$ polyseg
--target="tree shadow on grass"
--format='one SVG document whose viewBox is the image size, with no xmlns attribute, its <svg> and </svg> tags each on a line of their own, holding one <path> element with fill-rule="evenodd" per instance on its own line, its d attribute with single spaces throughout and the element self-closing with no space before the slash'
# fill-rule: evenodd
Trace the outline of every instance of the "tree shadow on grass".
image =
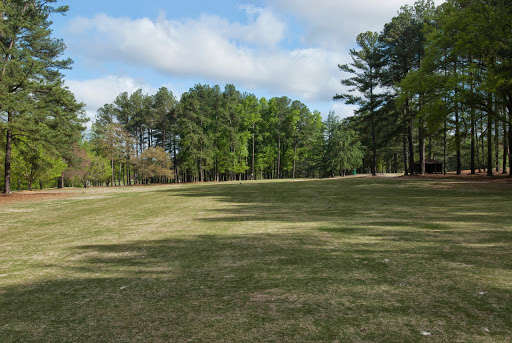
<svg viewBox="0 0 512 343">
<path fill-rule="evenodd" d="M 374 222 L 381 221 L 395 226 L 408 225 L 407 222 L 420 223 L 424 226 L 447 226 L 442 223 L 457 223 L 480 224 L 484 227 L 502 225 L 507 222 L 512 224 L 512 216 L 508 210 L 512 204 L 512 195 L 508 192 L 489 191 L 477 185 L 463 183 L 456 189 L 435 188 L 437 184 L 442 184 L 443 180 L 424 182 L 414 181 L 358 179 L 336 180 L 319 180 L 304 182 L 291 182 L 287 181 L 267 183 L 215 184 L 195 185 L 195 187 L 165 189 L 156 192 L 173 197 L 194 198 L 222 203 L 223 207 L 201 211 L 210 214 L 201 219 L 210 222 L 267 221 L 294 223 L 317 222 L 340 222 L 370 219 Z M 492 203 L 483 199 L 493 198 Z M 430 184 L 433 188 L 428 188 L 425 184 Z"/>
<path fill-rule="evenodd" d="M 73 341 L 101 342 L 262 341 L 418 342 L 422 331 L 432 332 L 431 341 L 491 341 L 506 342 L 512 340 L 511 261 L 511 232 L 506 223 L 512 216 L 504 210 L 510 207 L 511 197 L 500 192 L 496 206 L 475 200 L 475 196 L 489 196 L 489 192 L 467 189 L 424 189 L 424 184 L 412 188 L 396 181 L 344 180 L 330 181 L 196 185 L 156 191 L 159 196 L 180 197 L 209 201 L 216 206 L 202 208 L 189 219 L 207 232 L 209 221 L 228 228 L 249 221 L 270 226 L 279 223 L 278 232 L 257 234 L 242 230 L 209 235 L 184 234 L 180 237 L 109 244 L 83 245 L 72 249 L 70 260 L 53 266 L 60 278 L 6 287 L 0 290 L 0 342 L 50 342 Z"/>
<path fill-rule="evenodd" d="M 104 342 L 231 341 L 342 341 L 417 342 L 422 330 L 431 331 L 437 341 L 479 341 L 489 338 L 483 327 L 489 328 L 497 342 L 512 338 L 510 288 L 482 281 L 486 273 L 495 274 L 499 264 L 477 264 L 473 267 L 445 266 L 453 261 L 453 255 L 444 253 L 445 243 L 419 231 L 425 245 L 420 248 L 393 241 L 386 234 L 374 242 L 292 233 L 237 235 L 207 235 L 119 244 L 84 245 L 74 248 L 74 258 L 61 268 L 64 278 L 4 288 L 0 294 L 0 337 L 3 342 L 49 342 L 72 341 Z M 454 256 L 472 256 L 473 252 L 457 248 Z M 353 236 L 353 232 L 328 230 L 322 233 Z M 479 269 L 477 275 L 471 268 Z"/>
</svg>

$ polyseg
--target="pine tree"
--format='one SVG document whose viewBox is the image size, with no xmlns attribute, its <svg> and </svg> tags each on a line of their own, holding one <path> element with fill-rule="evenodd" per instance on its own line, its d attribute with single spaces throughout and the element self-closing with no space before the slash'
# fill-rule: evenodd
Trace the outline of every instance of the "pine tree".
<svg viewBox="0 0 512 343">
<path fill-rule="evenodd" d="M 76 132 L 80 132 L 82 120 L 79 116 L 81 105 L 77 104 L 71 93 L 63 87 L 61 70 L 69 67 L 71 59 L 59 59 L 65 48 L 64 43 L 60 40 L 51 37 L 51 33 L 49 16 L 54 13 L 66 13 L 67 7 L 56 7 L 52 5 L 56 0 L 13 0 L 2 1 L 0 9 L 3 18 L 0 24 L 0 48 L 4 57 L 1 61 L 0 86 L 0 129 L 6 138 L 5 151 L 5 180 L 4 193 L 11 193 L 11 154 L 13 141 L 19 136 L 29 137 L 34 141 L 58 143 L 65 137 L 58 134 L 68 132 L 68 137 L 77 138 Z"/>
<path fill-rule="evenodd" d="M 380 47 L 379 36 L 376 32 L 367 32 L 358 35 L 356 41 L 361 50 L 352 49 L 350 52 L 353 62 L 349 65 L 339 65 L 340 70 L 354 75 L 353 77 L 342 80 L 342 84 L 351 87 L 348 94 L 338 94 L 334 96 L 334 100 L 343 100 L 348 104 L 359 105 L 356 114 L 367 118 L 368 126 L 370 130 L 371 139 L 372 159 L 371 167 L 372 175 L 376 175 L 377 161 L 377 136 L 378 112 L 383 102 L 383 95 L 377 92 L 380 82 L 381 72 L 384 65 L 384 56 Z"/>
</svg>

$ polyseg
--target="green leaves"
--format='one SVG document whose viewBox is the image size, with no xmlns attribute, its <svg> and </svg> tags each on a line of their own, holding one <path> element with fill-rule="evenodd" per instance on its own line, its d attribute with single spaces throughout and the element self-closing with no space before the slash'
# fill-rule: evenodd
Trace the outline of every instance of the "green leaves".
<svg viewBox="0 0 512 343">
<path fill-rule="evenodd" d="M 358 133 L 352 130 L 346 122 L 341 121 L 334 113 L 330 113 L 325 124 L 325 134 L 326 138 L 323 150 L 323 169 L 327 176 L 344 175 L 347 171 L 349 172 L 360 167 L 362 163 L 366 149 L 362 145 Z"/>
<path fill-rule="evenodd" d="M 5 57 L 0 60 L 0 118 L 1 128 L 7 136 L 13 138 L 5 145 L 5 191 L 10 193 L 10 160 L 12 143 L 22 138 L 29 139 L 34 146 L 40 143 L 50 143 L 63 158 L 69 153 L 71 143 L 79 139 L 85 120 L 82 109 L 84 105 L 77 103 L 72 93 L 64 87 L 60 70 L 68 68 L 72 60 L 60 58 L 66 46 L 62 41 L 51 36 L 49 16 L 53 13 L 65 13 L 68 7 L 53 7 L 54 0 L 42 1 L 12 0 L 2 2 L 3 19 L 0 23 L 0 50 Z"/>
</svg>

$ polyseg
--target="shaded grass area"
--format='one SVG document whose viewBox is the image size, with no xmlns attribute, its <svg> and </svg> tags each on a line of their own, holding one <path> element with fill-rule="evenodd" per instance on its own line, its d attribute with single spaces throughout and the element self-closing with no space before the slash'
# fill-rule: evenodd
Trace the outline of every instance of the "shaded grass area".
<svg viewBox="0 0 512 343">
<path fill-rule="evenodd" d="M 88 190 L 73 198 L 14 204 L 0 208 L 0 342 L 57 342 L 74 341 L 101 342 L 236 341 L 315 342 L 510 342 L 512 338 L 512 189 L 509 185 L 477 184 L 443 180 L 364 179 L 308 181 L 254 182 Z M 433 336 L 422 336 L 424 330 Z"/>
</svg>

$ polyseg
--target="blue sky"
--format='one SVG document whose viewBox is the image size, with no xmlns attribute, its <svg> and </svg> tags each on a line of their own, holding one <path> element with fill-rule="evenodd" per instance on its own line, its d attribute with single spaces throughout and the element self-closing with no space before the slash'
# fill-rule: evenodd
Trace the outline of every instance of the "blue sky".
<svg viewBox="0 0 512 343">
<path fill-rule="evenodd" d="M 131 1 L 111 0 L 63 1 L 59 4 L 71 6 L 66 16 L 54 15 L 54 35 L 63 39 L 67 46 L 66 55 L 75 61 L 72 70 L 66 72 L 66 83 L 80 101 L 86 104 L 87 113 L 92 119 L 100 106 L 113 101 L 122 91 L 132 92 L 139 88 L 150 95 L 163 85 L 173 91 L 177 97 L 197 83 L 218 84 L 222 87 L 231 82 L 240 90 L 253 93 L 259 97 L 287 96 L 302 101 L 312 110 L 320 110 L 325 118 L 331 109 L 343 117 L 352 114 L 353 108 L 331 100 L 333 95 L 343 91 L 339 81 L 342 76 L 336 64 L 349 62 L 349 49 L 353 47 L 356 35 L 364 31 L 379 31 L 397 12 L 402 5 L 413 4 L 414 0 L 363 0 L 355 1 L 333 0 L 231 0 L 209 1 L 190 0 L 186 1 Z"/>
</svg>

